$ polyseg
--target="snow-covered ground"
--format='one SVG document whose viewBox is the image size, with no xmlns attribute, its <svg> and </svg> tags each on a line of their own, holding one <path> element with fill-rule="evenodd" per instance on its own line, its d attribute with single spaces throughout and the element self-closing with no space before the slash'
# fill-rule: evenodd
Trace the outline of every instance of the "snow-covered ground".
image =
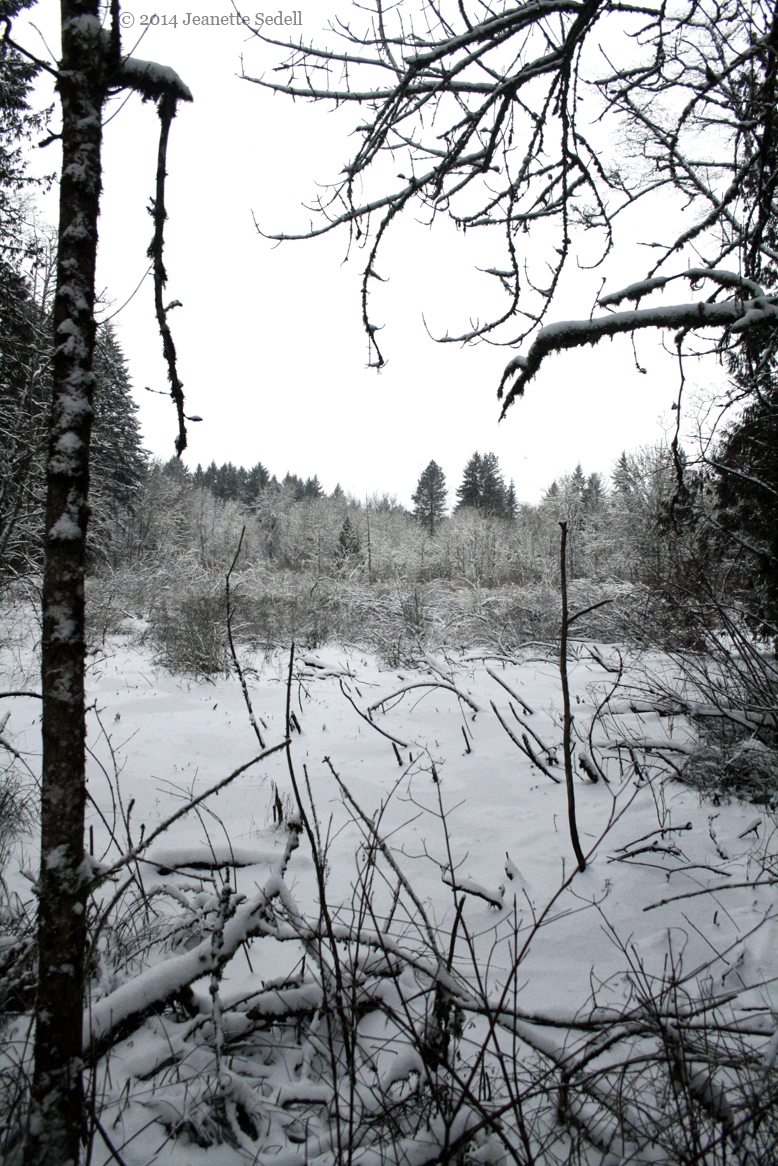
<svg viewBox="0 0 778 1166">
<path fill-rule="evenodd" d="M 673 778 L 664 757 L 679 765 L 694 736 L 684 721 L 630 708 L 630 692 L 617 691 L 593 734 L 593 756 L 610 781 L 592 781 L 576 767 L 575 792 L 579 832 L 588 867 L 575 877 L 562 763 L 559 664 L 538 649 L 513 660 L 475 655 L 428 658 L 413 669 L 387 669 L 361 651 L 330 649 L 296 655 L 289 688 L 289 654 L 244 659 L 250 698 L 267 748 L 285 740 L 290 695 L 291 762 L 313 828 L 312 800 L 326 849 L 327 900 L 337 926 L 380 928 L 403 874 L 460 983 L 474 982 L 484 999 L 497 999 L 507 983 L 513 1012 L 551 1019 L 591 1016 L 593 1007 L 623 1009 L 636 999 L 636 982 L 662 976 L 683 982 L 688 998 L 736 992 L 729 1006 L 766 1045 L 776 1028 L 778 945 L 774 876 L 757 878 L 775 847 L 775 821 L 764 808 L 736 803 L 713 805 Z M 195 983 L 189 1014 L 167 1024 L 154 1015 L 115 1048 L 99 1073 L 104 1134 L 96 1135 L 92 1162 L 111 1161 L 110 1143 L 127 1164 L 256 1161 L 293 1164 L 336 1152 L 319 1136 L 333 1104 L 324 1073 L 314 1080 L 310 1059 L 265 1055 L 260 1066 L 226 1038 L 248 1022 L 246 1000 L 299 971 L 302 945 L 259 936 L 229 962 L 218 985 L 208 975 Z M 89 836 L 96 861 L 109 865 L 155 830 L 169 814 L 261 753 L 237 678 L 197 681 L 166 673 L 130 637 L 113 639 L 89 660 Z M 159 944 L 151 961 L 180 957 L 209 940 L 213 923 L 198 930 L 192 920 L 216 901 L 202 873 L 222 861 L 215 888 L 228 875 L 239 896 L 277 895 L 310 922 L 319 919 L 316 869 L 304 831 L 281 879 L 277 866 L 289 836 L 273 819 L 276 804 L 288 819 L 294 803 L 288 754 L 283 748 L 248 768 L 195 811 L 180 818 L 130 866 L 153 906 L 155 887 L 177 897 L 190 929 Z M 208 1020 L 214 991 L 221 1004 L 226 1044 L 212 1091 L 222 1088 L 234 1145 L 205 1146 L 209 1133 L 185 1128 L 184 1114 L 205 1103 L 199 1086 L 214 1058 L 212 1039 L 186 1076 L 173 1052 L 184 1028 Z M 614 649 L 600 645 L 597 658 L 581 647 L 569 670 L 576 730 L 585 735 L 596 707 L 613 686 Z M 386 1011 L 366 1009 L 359 1032 L 376 1074 L 388 1090 L 395 1079 L 417 1080 L 386 1033 Z M 106 955 L 95 976 L 94 1012 L 97 1035 L 117 992 L 142 983 L 143 951 L 132 951 L 124 961 Z M 0 709 L 12 712 L 4 735 L 23 755 L 37 752 L 39 701 L 15 698 Z M 403 889 L 390 933 L 429 961 L 434 953 Z M 266 1111 L 266 1122 L 236 1128 L 235 1107 L 246 1088 L 242 1112 Z M 500 1161 L 504 1148 L 482 1135 L 482 1161 Z M 524 734 L 547 774 L 517 747 L 504 725 L 521 741 Z M 375 853 L 369 820 L 377 819 L 386 854 Z M 534 1059 L 539 1046 L 519 1043 L 512 1057 Z M 35 870 L 34 841 L 23 846 L 23 863 Z M 306 1134 L 295 1137 L 304 1104 Z M 5 875 L 14 887 L 24 886 L 11 869 Z M 532 939 L 517 968 L 516 952 Z M 138 931 L 140 911 L 125 930 Z"/>
</svg>

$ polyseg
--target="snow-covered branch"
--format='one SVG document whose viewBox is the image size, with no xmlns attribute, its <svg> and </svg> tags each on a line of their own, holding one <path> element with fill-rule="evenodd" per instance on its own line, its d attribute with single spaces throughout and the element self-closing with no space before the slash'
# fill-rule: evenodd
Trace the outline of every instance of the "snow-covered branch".
<svg viewBox="0 0 778 1166">
<path fill-rule="evenodd" d="M 546 357 L 553 353 L 598 342 L 605 337 L 647 329 L 672 329 L 678 331 L 716 330 L 738 333 L 758 323 L 778 321 L 778 296 L 761 296 L 749 300 L 735 299 L 722 302 L 701 302 L 660 306 L 611 314 L 586 320 L 557 321 L 540 330 L 525 356 L 516 356 L 506 366 L 498 388 L 498 399 L 502 399 L 508 382 L 515 374 L 516 378 L 505 396 L 501 418 L 517 397 L 523 395 L 525 385 L 535 376 Z M 629 298 L 627 288 L 620 298 Z M 632 286 L 644 289 L 646 284 Z M 637 295 L 646 294 L 642 289 Z"/>
</svg>

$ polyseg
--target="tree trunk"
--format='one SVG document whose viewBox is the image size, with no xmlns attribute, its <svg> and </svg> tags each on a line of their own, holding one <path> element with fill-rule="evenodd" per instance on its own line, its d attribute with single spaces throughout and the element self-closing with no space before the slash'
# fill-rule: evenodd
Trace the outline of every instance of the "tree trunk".
<svg viewBox="0 0 778 1166">
<path fill-rule="evenodd" d="M 62 162 L 54 348 L 52 407 L 49 433 L 42 643 L 43 743 L 38 941 L 39 974 L 30 1119 L 24 1159 L 26 1166 L 76 1166 L 85 1125 L 82 1089 L 82 1027 L 87 876 L 84 866 L 85 748 L 84 697 L 85 620 L 84 591 L 93 382 L 92 365 L 95 338 L 94 286 L 101 173 L 101 115 L 105 92 L 106 53 L 98 20 L 96 0 L 62 0 L 62 58 L 58 85 L 62 108 Z"/>
</svg>

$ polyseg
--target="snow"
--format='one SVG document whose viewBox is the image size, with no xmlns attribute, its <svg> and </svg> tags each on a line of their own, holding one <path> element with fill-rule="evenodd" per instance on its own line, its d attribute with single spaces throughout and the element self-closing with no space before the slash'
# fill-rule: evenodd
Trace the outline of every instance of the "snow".
<svg viewBox="0 0 778 1166">
<path fill-rule="evenodd" d="M 81 537 L 81 529 L 68 513 L 63 513 L 57 521 L 51 528 L 49 533 L 49 537 L 54 540 L 79 540 Z"/>
<path fill-rule="evenodd" d="M 371 831 L 348 804 L 325 755 L 354 801 L 376 825 L 430 919 L 445 956 L 458 910 L 485 977 L 490 1006 L 501 1014 L 509 1004 L 520 1057 L 544 1054 L 558 1065 L 570 1055 L 574 1018 L 618 1016 L 634 990 L 631 965 L 647 980 L 675 966 L 690 994 L 733 992 L 733 1016 L 758 1038 L 764 1063 L 774 1063 L 778 938 L 774 886 L 752 884 L 773 825 L 761 808 L 733 803 L 712 808 L 676 780 L 661 781 L 663 749 L 681 761 L 693 735 L 680 718 L 647 717 L 649 701 L 614 700 L 609 754 L 596 754 L 612 784 L 576 777 L 579 829 L 588 869 L 577 876 L 569 838 L 565 787 L 549 781 L 506 734 L 491 705 L 511 724 L 510 701 L 518 702 L 531 731 L 562 756 L 558 662 L 538 650 L 500 663 L 441 653 L 397 672 L 363 652 L 324 647 L 301 658 L 292 687 L 292 707 L 302 732 L 292 734 L 291 754 L 300 785 L 308 778 L 327 845 L 327 891 L 338 939 L 347 940 L 367 874 Z M 145 966 L 140 957 L 106 969 L 84 1021 L 87 1045 L 192 983 L 195 1016 L 152 1015 L 114 1050 L 99 1074 L 104 1124 L 127 1166 L 202 1164 L 212 1166 L 247 1160 L 248 1134 L 240 1149 L 188 1141 L 215 1081 L 208 1035 L 218 1023 L 235 1048 L 219 1077 L 225 1105 L 267 1107 L 259 1160 L 291 1163 L 334 1159 L 318 1115 L 334 1104 L 332 1088 L 313 1072 L 327 1025 L 289 1060 L 256 1057 L 236 1043 L 256 1028 L 253 1018 L 316 1013 L 323 991 L 299 970 L 303 937 L 309 965 L 318 917 L 316 875 L 307 836 L 273 827 L 273 782 L 284 798 L 292 791 L 285 753 L 282 749 L 249 768 L 202 807 L 177 822 L 120 876 L 136 871 L 153 903 L 174 903 L 180 928 Z M 96 707 L 89 720 L 89 791 L 100 811 L 89 809 L 95 849 L 83 868 L 98 875 L 119 857 L 107 826 L 126 850 L 184 804 L 256 755 L 256 742 L 236 679 L 199 682 L 165 673 L 128 637 L 115 637 L 92 660 L 87 679 L 87 703 Z M 420 921 L 404 917 L 400 933 L 383 936 L 377 926 L 397 879 L 384 864 L 388 883 L 376 882 L 358 956 L 370 973 L 360 983 L 368 1001 L 359 1027 L 367 1064 L 355 1087 L 368 1113 L 386 1096 L 414 1090 L 426 1066 L 378 1004 L 433 980 L 468 1008 L 462 985 L 473 965 L 468 944 L 458 942 L 449 970 L 428 950 Z M 285 737 L 287 654 L 253 657 L 247 683 L 270 748 Z M 614 677 L 596 659 L 582 652 L 569 668 L 575 723 L 582 731 Z M 38 746 L 40 702 L 14 699 L 5 732 L 25 757 Z M 722 1115 L 730 1114 L 727 1081 L 694 1066 L 688 1086 Z M 444 1136 L 433 1117 L 422 1138 L 397 1139 L 396 1150 L 405 1162 L 427 1161 Z M 626 768 L 619 741 L 643 742 L 648 781 L 636 782 Z M 221 880 L 229 878 L 235 910 L 215 943 L 215 906 Z M 516 986 L 503 996 L 512 952 L 531 936 Z M 503 1152 L 483 1134 L 473 1146 L 473 1160 L 496 1163 Z M 379 968 L 403 951 L 411 960 L 398 979 L 379 977 Z M 235 952 L 218 983 L 218 1010 L 208 989 L 221 952 Z M 387 1161 L 385 1151 L 362 1146 L 358 1162 Z M 400 753 L 367 720 L 369 705 L 376 727 L 408 744 Z M 95 1166 L 112 1160 L 99 1138 L 92 1153 Z M 350 696 L 366 717 L 357 717 L 340 687 L 350 677 Z M 0 665 L 9 674 L 14 662 L 4 648 Z M 5 875 L 22 894 L 23 881 L 8 870 Z M 102 891 L 106 903 L 118 885 L 108 881 Z M 466 1105 L 457 1120 L 477 1123 Z M 179 1057 L 178 1075 L 161 1068 Z M 677 900 L 710 886 L 715 892 Z M 202 881 L 216 869 L 216 885 Z"/>
<path fill-rule="evenodd" d="M 135 58 L 127 58 L 122 63 L 120 74 L 121 79 L 126 85 L 137 89 L 150 96 L 158 96 L 167 91 L 181 100 L 193 101 L 192 93 L 175 71 L 171 67 Z"/>
<path fill-rule="evenodd" d="M 671 277 L 656 277 L 636 282 L 618 291 L 599 297 L 597 302 L 601 306 L 616 306 L 624 300 L 636 301 L 655 290 L 663 288 Z"/>
</svg>

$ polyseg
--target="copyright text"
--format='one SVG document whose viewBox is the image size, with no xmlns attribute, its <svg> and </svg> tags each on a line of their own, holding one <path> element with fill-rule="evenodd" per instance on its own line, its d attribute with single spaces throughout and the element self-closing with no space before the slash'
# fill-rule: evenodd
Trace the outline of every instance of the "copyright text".
<svg viewBox="0 0 778 1166">
<path fill-rule="evenodd" d="M 252 16 L 233 13 L 222 15 L 203 15 L 187 12 L 181 15 L 175 14 L 170 15 L 144 14 L 137 16 L 125 10 L 121 13 L 120 22 L 124 28 L 131 27 L 137 21 L 140 27 L 204 27 L 239 26 L 259 28 L 266 26 L 302 27 L 302 10 L 294 10 L 287 12 L 280 10 L 274 13 L 257 12 Z"/>
</svg>

